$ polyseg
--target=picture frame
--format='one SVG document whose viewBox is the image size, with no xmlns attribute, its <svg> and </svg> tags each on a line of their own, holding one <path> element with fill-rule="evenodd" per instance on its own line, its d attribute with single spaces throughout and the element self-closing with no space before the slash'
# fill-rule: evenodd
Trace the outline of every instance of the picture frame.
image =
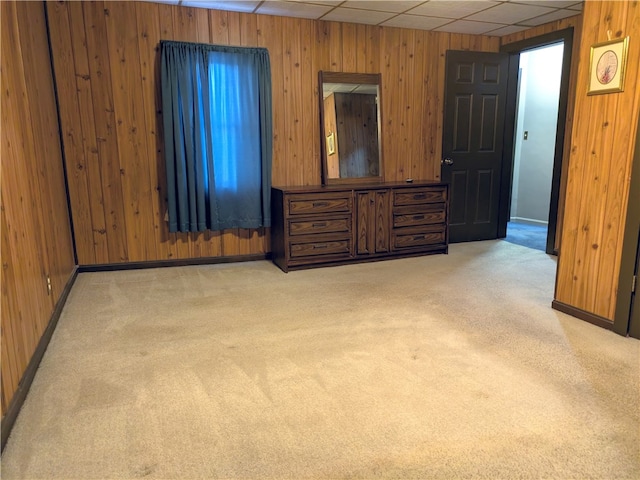
<svg viewBox="0 0 640 480">
<path fill-rule="evenodd" d="M 334 132 L 331 132 L 330 134 L 326 136 L 327 155 L 331 155 L 335 154 L 335 139 Z"/>
<path fill-rule="evenodd" d="M 620 92 L 624 91 L 624 82 L 626 70 L 629 38 L 628 36 L 624 38 L 608 41 L 592 45 L 590 54 L 589 85 L 587 95 L 591 95 Z"/>
</svg>

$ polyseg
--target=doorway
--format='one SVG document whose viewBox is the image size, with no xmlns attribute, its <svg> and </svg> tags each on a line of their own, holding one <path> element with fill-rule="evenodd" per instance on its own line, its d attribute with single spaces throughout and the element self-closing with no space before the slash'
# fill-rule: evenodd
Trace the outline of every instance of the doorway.
<svg viewBox="0 0 640 480">
<path fill-rule="evenodd" d="M 443 145 L 441 164 L 441 180 L 450 184 L 449 239 L 451 243 L 492 239 L 506 237 L 511 212 L 519 70 L 521 52 L 560 43 L 562 47 L 562 60 L 555 137 L 553 161 L 545 253 L 556 254 L 561 240 L 555 234 L 561 230 L 559 220 L 561 193 L 561 183 L 573 37 L 573 27 L 563 30 L 505 45 L 497 52 L 447 51 L 444 100 Z"/>
<path fill-rule="evenodd" d="M 498 238 L 505 238 L 507 234 L 507 226 L 513 216 L 524 218 L 531 213 L 512 214 L 512 197 L 515 192 L 518 196 L 516 200 L 520 204 L 523 181 L 516 185 L 518 191 L 514 192 L 516 148 L 517 141 L 522 142 L 520 149 L 534 147 L 544 134 L 554 140 L 552 157 L 550 192 L 539 199 L 538 203 L 548 204 L 546 227 L 545 252 L 556 255 L 561 241 L 558 234 L 561 229 L 561 212 L 559 208 L 561 201 L 561 182 L 564 151 L 565 127 L 569 93 L 569 79 L 571 68 L 571 57 L 573 42 L 573 28 L 562 30 L 501 46 L 500 52 L 510 54 L 509 75 L 509 99 L 507 103 L 507 124 L 513 125 L 513 136 L 505 135 L 503 170 L 499 219 Z M 534 134 L 525 118 L 521 118 L 520 125 L 524 127 L 519 132 L 516 128 L 519 115 L 526 116 L 526 112 L 521 112 L 519 108 L 520 57 L 548 47 L 559 47 L 554 56 L 560 57 L 559 78 L 559 87 L 554 92 L 554 102 L 557 107 L 555 125 L 555 131 L 549 129 L 550 122 L 546 122 L 545 133 L 541 134 L 538 130 L 538 125 L 534 122 L 535 130 L 539 132 Z M 534 84 L 540 84 L 535 90 L 544 90 L 546 80 L 543 74 Z M 527 58 L 527 64 L 536 63 L 538 59 Z M 526 174 L 524 180 L 525 185 L 530 179 Z M 545 64 L 543 72 L 547 73 L 549 69 Z M 554 113 L 546 113 L 548 118 Z M 554 75 L 558 67 L 554 67 Z M 545 166 L 546 176 L 548 171 Z M 522 164 L 518 167 L 522 170 Z M 525 131 L 527 138 L 525 142 Z"/>
<path fill-rule="evenodd" d="M 547 243 L 555 147 L 557 127 L 564 41 L 555 44 L 529 49 L 520 53 L 514 141 L 513 168 L 511 191 L 510 213 L 505 240 L 534 249 L 545 251 Z"/>
</svg>

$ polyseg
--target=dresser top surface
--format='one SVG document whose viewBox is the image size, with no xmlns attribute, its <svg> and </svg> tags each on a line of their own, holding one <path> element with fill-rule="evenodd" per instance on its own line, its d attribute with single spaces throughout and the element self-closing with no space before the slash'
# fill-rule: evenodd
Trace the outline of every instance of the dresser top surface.
<svg viewBox="0 0 640 480">
<path fill-rule="evenodd" d="M 358 190 L 370 190 L 394 188 L 429 187 L 437 187 L 446 186 L 447 183 L 432 181 L 415 181 L 411 182 L 385 182 L 362 185 L 318 185 L 296 186 L 273 186 L 272 189 L 292 193 L 317 192 L 336 192 Z"/>
</svg>

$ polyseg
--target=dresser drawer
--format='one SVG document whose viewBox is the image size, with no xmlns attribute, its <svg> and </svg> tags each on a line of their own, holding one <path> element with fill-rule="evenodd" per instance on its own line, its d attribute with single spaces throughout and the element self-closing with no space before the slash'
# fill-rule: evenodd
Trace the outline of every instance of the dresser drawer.
<svg viewBox="0 0 640 480">
<path fill-rule="evenodd" d="M 435 226 L 417 228 L 405 229 L 398 231 L 394 231 L 393 238 L 393 247 L 398 250 L 425 246 L 437 244 L 444 244 L 446 237 L 446 227 L 443 225 L 433 225 Z"/>
<path fill-rule="evenodd" d="M 324 256 L 340 254 L 347 256 L 351 255 L 351 240 L 348 238 L 344 239 L 311 242 L 293 243 L 290 244 L 290 251 L 289 253 L 291 258 Z"/>
<path fill-rule="evenodd" d="M 418 188 L 410 188 L 394 191 L 393 205 L 395 206 L 416 205 L 430 203 L 444 203 L 446 200 L 446 187 L 440 187 Z"/>
<path fill-rule="evenodd" d="M 289 221 L 289 236 L 316 234 L 329 233 L 351 232 L 351 216 L 349 215 L 339 217 L 331 218 L 324 217 L 315 219 L 294 219 Z"/>
<path fill-rule="evenodd" d="M 352 208 L 352 196 L 350 192 L 341 192 L 337 193 L 317 195 L 311 194 L 289 195 L 287 199 L 288 214 L 292 216 L 297 215 L 311 215 L 315 214 L 351 212 Z"/>
<path fill-rule="evenodd" d="M 405 207 L 396 208 L 393 212 L 393 228 L 407 227 L 443 223 L 446 219 L 446 206 L 442 203 L 434 203 L 421 206 Z"/>
</svg>

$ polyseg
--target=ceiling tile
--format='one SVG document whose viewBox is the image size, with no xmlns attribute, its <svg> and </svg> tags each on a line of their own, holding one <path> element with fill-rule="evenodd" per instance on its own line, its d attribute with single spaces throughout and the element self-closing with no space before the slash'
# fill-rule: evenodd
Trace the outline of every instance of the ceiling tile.
<svg viewBox="0 0 640 480">
<path fill-rule="evenodd" d="M 460 18 L 479 12 L 496 5 L 494 1 L 460 0 L 431 0 L 410 10 L 408 13 L 422 15 L 447 18 L 453 19 Z"/>
<path fill-rule="evenodd" d="M 352 0 L 348 0 L 340 6 L 349 8 L 362 9 L 378 11 L 399 13 L 404 12 L 424 2 L 424 0 L 412 1 L 405 1 L 401 0 L 395 1 L 378 1 Z M 313 1 L 315 0 L 308 0 Z"/>
<path fill-rule="evenodd" d="M 531 27 L 510 25 L 508 26 L 503 26 L 500 28 L 486 32 L 486 35 L 493 36 L 497 36 L 510 35 L 510 34 L 526 30 Z"/>
<path fill-rule="evenodd" d="M 265 1 L 254 13 L 293 17 L 315 19 L 319 18 L 331 9 L 331 7 L 327 5 L 307 4 L 307 3 L 287 1 Z"/>
<path fill-rule="evenodd" d="M 561 9 L 554 12 L 530 19 L 522 21 L 517 24 L 531 27 L 540 25 L 572 16 L 579 15 L 579 12 L 568 10 Z"/>
<path fill-rule="evenodd" d="M 321 18 L 323 20 L 358 23 L 377 25 L 394 16 L 396 14 L 382 12 L 362 10 L 342 7 L 338 7 Z"/>
<path fill-rule="evenodd" d="M 554 9 L 546 7 L 509 3 L 502 3 L 476 14 L 470 16 L 465 19 L 470 20 L 485 21 L 509 24 L 514 24 L 527 19 L 553 12 Z"/>
<path fill-rule="evenodd" d="M 455 33 L 476 34 L 480 35 L 504 26 L 504 25 L 495 23 L 481 22 L 462 20 L 458 20 L 434 29 L 436 31 Z"/>
<path fill-rule="evenodd" d="M 431 30 L 450 22 L 452 20 L 442 18 L 430 17 L 418 15 L 401 14 L 382 23 L 383 26 L 397 27 L 406 28 L 426 30 Z"/>
<path fill-rule="evenodd" d="M 304 3 L 316 4 L 320 5 L 335 6 L 339 5 L 345 1 L 343 0 L 286 0 L 288 1 Z"/>
<path fill-rule="evenodd" d="M 255 8 L 260 2 L 259 0 L 236 0 L 234 1 L 230 0 L 218 1 L 196 0 L 183 0 L 180 5 L 184 6 L 197 7 L 211 9 L 225 10 L 243 12 L 253 12 Z"/>
<path fill-rule="evenodd" d="M 513 3 L 534 5 L 555 8 L 565 8 L 572 5 L 576 4 L 576 0 L 508 0 Z"/>
<path fill-rule="evenodd" d="M 140 0 L 168 4 L 224 10 L 314 19 L 415 29 L 444 31 L 455 33 L 505 35 L 550 22 L 580 14 L 585 0 Z"/>
</svg>

